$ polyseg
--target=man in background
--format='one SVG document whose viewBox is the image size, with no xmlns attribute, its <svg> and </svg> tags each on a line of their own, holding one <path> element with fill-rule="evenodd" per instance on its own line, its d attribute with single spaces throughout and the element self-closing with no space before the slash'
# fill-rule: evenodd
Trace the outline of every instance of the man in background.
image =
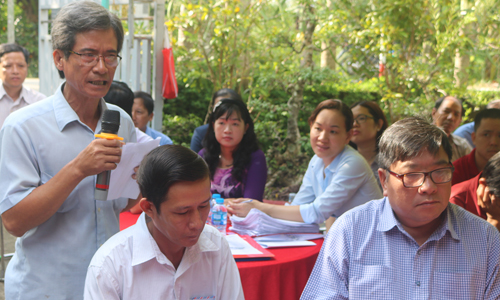
<svg viewBox="0 0 500 300">
<path fill-rule="evenodd" d="M 172 140 L 166 135 L 149 127 L 148 124 L 153 119 L 154 113 L 154 101 L 150 95 L 142 91 L 134 92 L 134 102 L 132 110 L 132 116 L 135 126 L 148 135 L 154 139 L 160 138 L 160 146 L 162 145 L 173 144 Z"/>
<path fill-rule="evenodd" d="M 481 173 L 473 178 L 453 186 L 451 190 L 450 202 L 455 204 L 484 219 L 500 230 L 500 153 L 498 153 L 490 159 Z"/>
<path fill-rule="evenodd" d="M 451 163 L 457 159 L 470 153 L 472 148 L 466 140 L 451 133 L 460 125 L 464 111 L 462 103 L 459 99 L 452 96 L 446 96 L 437 100 L 432 111 L 433 124 L 441 128 L 447 135 L 452 148 L 452 152 Z"/>
<path fill-rule="evenodd" d="M 452 185 L 465 181 L 474 177 L 482 171 L 489 159 L 494 155 L 500 151 L 500 109 L 486 109 L 481 111 L 476 115 L 473 123 L 474 125 L 474 131 L 472 134 L 472 139 L 473 143 L 476 147 L 467 155 L 460 158 L 453 162 L 455 169 L 453 174 Z"/>
<path fill-rule="evenodd" d="M 474 131 L 474 122 L 470 122 L 463 125 L 462 125 L 456 129 L 454 133 L 455 135 L 466 139 L 473 148 L 474 144 L 471 136 Z M 500 109 L 500 99 L 496 100 L 494 100 L 488 103 L 488 104 L 485 109 L 495 108 Z"/>
<path fill-rule="evenodd" d="M 0 44 L 0 79 L 1 83 L 0 88 L 0 129 L 8 115 L 14 111 L 45 98 L 47 96 L 23 86 L 28 70 L 29 53 L 27 49 L 14 43 L 10 43 L 8 44 Z"/>
</svg>

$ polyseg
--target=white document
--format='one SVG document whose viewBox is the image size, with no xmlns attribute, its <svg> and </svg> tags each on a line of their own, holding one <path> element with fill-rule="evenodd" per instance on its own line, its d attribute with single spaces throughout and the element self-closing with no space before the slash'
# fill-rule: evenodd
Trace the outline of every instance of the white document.
<svg viewBox="0 0 500 300">
<path fill-rule="evenodd" d="M 311 241 L 284 241 L 282 242 L 257 242 L 264 248 L 268 248 L 287 247 L 293 247 L 310 246 L 314 246 L 317 244 Z"/>
<path fill-rule="evenodd" d="M 301 222 L 297 222 L 273 218 L 257 209 L 252 208 L 245 218 L 238 217 L 234 215 L 230 217 L 232 224 L 231 230 L 241 235 L 258 236 L 283 233 L 319 233 L 319 226 L 316 224 L 308 224 Z"/>
<path fill-rule="evenodd" d="M 134 168 L 138 166 L 146 154 L 147 154 L 153 149 L 159 146 L 160 139 L 153 140 L 141 143 L 126 143 L 122 148 L 122 153 L 120 163 L 117 164 L 117 168 L 111 171 L 109 188 L 107 200 L 116 199 L 122 197 L 134 199 L 138 197 L 140 191 L 137 182 L 131 177 L 134 172 Z"/>
<path fill-rule="evenodd" d="M 290 233 L 292 234 L 278 234 L 255 237 L 254 240 L 259 243 L 264 242 L 262 243 L 269 242 L 286 242 L 301 241 L 305 241 L 322 238 L 324 237 L 324 235 L 319 233 L 317 234 L 296 234 Z"/>
<path fill-rule="evenodd" d="M 231 235 L 227 235 L 225 236 L 227 241 L 228 241 L 231 251 L 233 255 L 243 255 L 258 254 L 262 254 L 262 252 L 258 250 L 238 235 L 237 234 L 233 234 Z"/>
</svg>

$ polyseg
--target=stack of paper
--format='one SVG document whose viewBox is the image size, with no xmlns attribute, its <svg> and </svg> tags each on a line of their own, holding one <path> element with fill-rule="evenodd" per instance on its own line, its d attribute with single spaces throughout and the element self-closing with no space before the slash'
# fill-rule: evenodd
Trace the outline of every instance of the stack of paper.
<svg viewBox="0 0 500 300">
<path fill-rule="evenodd" d="M 315 246 L 317 244 L 309 240 L 324 238 L 323 234 L 307 234 L 309 233 L 303 234 L 293 234 L 279 234 L 269 235 L 257 237 L 254 240 L 260 245 L 264 248 L 287 247 L 311 246 Z"/>
<path fill-rule="evenodd" d="M 230 217 L 232 224 L 231 230 L 241 235 L 257 236 L 281 233 L 319 233 L 319 226 L 316 224 L 306 224 L 306 223 L 290 221 L 273 218 L 262 212 L 254 208 L 252 208 L 245 218 L 238 217 L 234 215 Z"/>
</svg>

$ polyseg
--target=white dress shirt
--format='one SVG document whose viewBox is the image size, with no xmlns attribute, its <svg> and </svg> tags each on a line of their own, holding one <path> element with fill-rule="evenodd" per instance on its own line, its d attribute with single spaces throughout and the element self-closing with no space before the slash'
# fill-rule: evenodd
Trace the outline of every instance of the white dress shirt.
<svg viewBox="0 0 500 300">
<path fill-rule="evenodd" d="M 0 82 L 0 129 L 9 114 L 21 108 L 34 103 L 47 97 L 43 94 L 25 87 L 23 86 L 19 99 L 12 99 L 6 92 L 1 81 Z"/>
<path fill-rule="evenodd" d="M 89 266 L 85 283 L 84 299 L 101 299 L 105 300 L 124 299 L 134 300 L 143 299 L 177 299 L 181 300 L 200 299 L 235 300 L 244 298 L 238 269 L 225 237 L 214 228 L 206 225 L 195 246 L 187 248 L 177 270 L 161 251 L 147 228 L 146 215 L 142 213 L 136 224 L 120 232 L 108 240 L 95 254 Z"/>
</svg>

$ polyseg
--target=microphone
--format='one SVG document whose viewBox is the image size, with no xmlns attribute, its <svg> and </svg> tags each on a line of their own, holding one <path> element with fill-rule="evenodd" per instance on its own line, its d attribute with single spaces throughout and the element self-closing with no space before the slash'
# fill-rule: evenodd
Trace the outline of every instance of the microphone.
<svg viewBox="0 0 500 300">
<path fill-rule="evenodd" d="M 118 140 L 124 140 L 117 135 L 119 129 L 120 123 L 120 115 L 119 111 L 111 110 L 105 110 L 103 113 L 101 125 L 101 133 L 95 135 L 96 137 L 111 140 L 113 139 Z M 104 171 L 97 175 L 95 190 L 95 199 L 104 201 L 107 200 L 110 178 L 111 170 L 107 171 Z"/>
</svg>

